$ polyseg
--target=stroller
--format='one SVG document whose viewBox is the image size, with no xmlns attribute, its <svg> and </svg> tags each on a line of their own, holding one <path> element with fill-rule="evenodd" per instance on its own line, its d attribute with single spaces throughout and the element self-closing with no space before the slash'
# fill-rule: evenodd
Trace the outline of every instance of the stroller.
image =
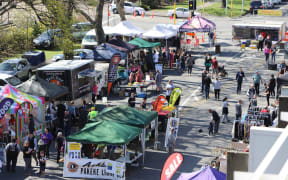
<svg viewBox="0 0 288 180">
<path fill-rule="evenodd" d="M 223 66 L 219 66 L 218 69 L 219 74 L 218 72 L 219 76 L 224 77 L 228 76 L 228 74 L 225 69 L 224 66 L 223 64 Z"/>
</svg>

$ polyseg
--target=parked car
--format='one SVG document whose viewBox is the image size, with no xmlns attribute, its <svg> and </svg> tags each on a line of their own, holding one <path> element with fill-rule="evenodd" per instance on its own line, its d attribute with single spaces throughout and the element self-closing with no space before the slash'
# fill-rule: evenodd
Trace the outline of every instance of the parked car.
<svg viewBox="0 0 288 180">
<path fill-rule="evenodd" d="M 250 12 L 252 15 L 254 11 L 255 14 L 257 14 L 257 10 L 259 9 L 263 9 L 263 5 L 261 1 L 252 1 L 250 4 Z"/>
<path fill-rule="evenodd" d="M 5 61 L 0 64 L 0 73 L 4 74 L 8 74 L 12 76 L 15 76 L 22 80 L 26 80 L 30 78 L 32 76 L 32 72 L 31 67 L 26 59 L 10 59 Z"/>
<path fill-rule="evenodd" d="M 126 1 L 124 3 L 124 8 L 125 14 L 133 14 L 135 12 L 138 16 L 142 14 L 143 12 L 145 15 L 145 10 L 143 8 L 139 7 L 137 7 L 134 3 Z M 117 6 L 116 8 L 116 3 L 113 1 L 115 0 L 113 0 L 110 6 L 110 11 L 111 9 L 113 13 L 116 14 L 118 13 Z"/>
<path fill-rule="evenodd" d="M 49 30 L 45 31 L 36 38 L 33 41 L 33 43 L 34 47 L 39 48 L 49 48 L 53 47 L 54 43 L 55 45 L 54 39 L 55 41 L 55 36 L 59 37 L 63 37 L 61 36 L 63 35 L 61 29 L 47 29 Z"/>
<path fill-rule="evenodd" d="M 274 4 L 272 0 L 262 0 L 261 3 L 262 1 L 263 9 L 270 9 L 274 8 Z"/>
<path fill-rule="evenodd" d="M 94 51 L 90 49 L 77 49 L 73 51 L 75 52 L 74 53 L 73 60 L 79 60 L 90 59 L 94 59 Z M 60 60 L 64 60 L 64 55 L 62 54 L 61 54 L 54 56 L 52 59 L 52 61 L 56 61 L 55 62 Z"/>
<path fill-rule="evenodd" d="M 176 17 L 177 18 L 186 18 L 191 17 L 191 14 L 188 8 L 176 8 L 176 15 L 175 13 Z M 168 10 L 168 16 L 174 16 L 174 10 Z M 194 11 L 194 15 L 200 15 L 199 13 L 195 12 Z"/>
<path fill-rule="evenodd" d="M 89 22 L 82 22 L 74 24 L 72 26 L 72 32 L 73 40 L 76 41 L 81 41 L 89 30 L 92 29 L 93 29 L 93 25 Z"/>
<path fill-rule="evenodd" d="M 95 29 L 91 29 L 93 30 L 88 31 L 82 40 L 81 44 L 81 48 L 84 49 L 92 49 L 96 48 L 96 47 L 98 44 L 96 40 L 96 34 Z"/>
<path fill-rule="evenodd" d="M 14 76 L 8 74 L 4 74 L 0 73 L 0 90 L 6 85 L 8 84 L 15 87 L 16 86 L 20 85 L 22 82 L 21 80 Z"/>
</svg>

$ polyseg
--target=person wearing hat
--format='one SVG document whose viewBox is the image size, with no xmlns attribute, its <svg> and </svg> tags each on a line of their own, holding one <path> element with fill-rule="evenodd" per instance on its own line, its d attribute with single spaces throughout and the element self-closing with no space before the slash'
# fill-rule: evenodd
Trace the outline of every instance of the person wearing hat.
<svg viewBox="0 0 288 180">
<path fill-rule="evenodd" d="M 45 152 L 46 148 L 45 150 L 45 144 L 43 140 L 41 139 L 39 139 L 37 149 L 37 157 L 39 162 L 40 156 L 40 152 L 43 151 Z"/>
<path fill-rule="evenodd" d="M 260 82 L 263 84 L 263 81 L 261 76 L 257 70 L 256 73 L 253 77 L 254 86 L 256 91 L 257 96 L 259 96 Z"/>
<path fill-rule="evenodd" d="M 55 148 L 57 151 L 57 163 L 59 162 L 61 153 L 62 152 L 64 153 L 64 146 L 65 142 L 64 144 L 64 139 L 62 135 L 62 132 L 58 132 L 55 144 Z M 62 155 L 64 156 L 64 154 Z"/>
<path fill-rule="evenodd" d="M 170 135 L 168 137 L 168 141 L 167 145 L 168 149 L 168 153 L 171 154 L 175 151 L 174 150 L 176 143 L 176 139 L 175 132 L 174 128 L 171 128 L 170 131 Z"/>
<path fill-rule="evenodd" d="M 88 113 L 89 120 L 94 120 L 98 115 L 98 111 L 95 110 L 95 107 L 91 107 L 89 114 Z"/>
</svg>

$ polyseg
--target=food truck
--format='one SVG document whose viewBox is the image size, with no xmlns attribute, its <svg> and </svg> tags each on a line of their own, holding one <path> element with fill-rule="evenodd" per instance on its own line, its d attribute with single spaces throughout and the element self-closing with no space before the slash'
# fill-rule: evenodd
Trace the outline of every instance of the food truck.
<svg viewBox="0 0 288 180">
<path fill-rule="evenodd" d="M 60 98 L 60 100 L 68 101 L 75 100 L 80 98 L 84 98 L 84 96 L 91 96 L 91 91 L 94 84 L 95 73 L 94 66 L 94 60 L 61 60 L 56 62 L 55 62 L 37 69 L 37 75 L 43 79 L 47 80 L 48 82 L 53 83 L 60 86 L 66 86 L 69 90 L 68 94 Z"/>
<path fill-rule="evenodd" d="M 245 22 L 237 24 L 232 25 L 232 39 L 235 40 L 256 40 L 259 33 L 263 31 L 266 35 L 270 33 L 271 39 L 272 41 L 276 41 L 279 42 L 284 39 L 285 39 L 286 26 L 286 22 L 282 21 L 277 22 L 273 21 L 255 21 L 251 22 Z"/>
</svg>

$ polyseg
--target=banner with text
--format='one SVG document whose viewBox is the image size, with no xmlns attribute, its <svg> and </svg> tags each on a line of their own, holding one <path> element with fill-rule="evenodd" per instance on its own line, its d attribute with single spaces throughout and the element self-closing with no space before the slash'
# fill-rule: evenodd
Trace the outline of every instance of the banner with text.
<svg viewBox="0 0 288 180">
<path fill-rule="evenodd" d="M 108 94 L 109 96 L 112 85 L 113 81 L 116 80 L 117 76 L 118 69 L 118 65 L 121 59 L 121 55 L 119 53 L 115 53 L 117 54 L 114 54 L 109 65 L 108 78 Z"/>
<path fill-rule="evenodd" d="M 170 117 L 168 120 L 167 125 L 165 139 L 164 147 L 167 147 L 168 142 L 168 138 L 171 133 L 171 130 L 173 127 L 174 131 L 174 135 L 176 139 L 177 137 L 179 126 L 180 118 L 178 118 Z"/>
<path fill-rule="evenodd" d="M 81 157 L 81 145 L 80 143 L 68 142 L 68 156 L 70 160 L 76 159 L 80 159 Z"/>
<path fill-rule="evenodd" d="M 88 159 L 70 160 L 65 158 L 64 160 L 63 175 L 65 177 L 83 178 L 102 179 L 110 179 L 125 180 L 125 163 L 124 163 L 113 161 L 106 159 Z"/>
</svg>

